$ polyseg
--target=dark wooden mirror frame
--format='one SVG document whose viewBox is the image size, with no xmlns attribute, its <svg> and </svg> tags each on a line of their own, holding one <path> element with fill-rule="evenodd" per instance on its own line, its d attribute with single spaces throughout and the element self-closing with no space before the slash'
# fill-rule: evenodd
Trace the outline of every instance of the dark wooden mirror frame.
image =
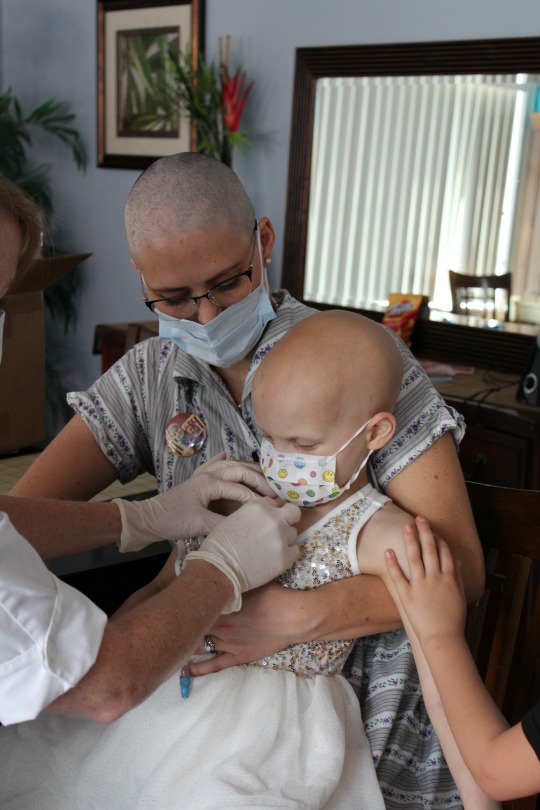
<svg viewBox="0 0 540 810">
<path fill-rule="evenodd" d="M 540 37 L 527 38 L 341 46 L 302 48 L 296 50 L 285 232 L 282 284 L 298 299 L 302 299 L 306 250 L 310 176 L 316 85 L 318 79 L 328 77 L 354 76 L 409 75 L 540 72 Z"/>
<path fill-rule="evenodd" d="M 521 38 L 340 46 L 301 48 L 296 50 L 285 228 L 283 257 L 282 284 L 297 299 L 303 301 L 313 132 L 316 86 L 318 79 L 326 77 L 400 75 L 427 75 L 492 73 L 540 73 L 540 37 Z M 528 357 L 532 340 L 522 335 L 511 336 L 489 332 L 485 334 L 487 354 L 492 343 L 497 354 L 504 348 L 513 359 L 512 371 L 519 367 L 515 362 Z"/>
</svg>

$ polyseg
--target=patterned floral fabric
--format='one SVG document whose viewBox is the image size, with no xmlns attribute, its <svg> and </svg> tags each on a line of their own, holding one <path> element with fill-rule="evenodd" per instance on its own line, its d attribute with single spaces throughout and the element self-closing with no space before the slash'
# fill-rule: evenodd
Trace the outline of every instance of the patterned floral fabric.
<svg viewBox="0 0 540 810">
<path fill-rule="evenodd" d="M 462 803 L 444 758 L 438 739 L 429 719 L 422 696 L 418 675 L 408 639 L 404 630 L 365 637 L 356 644 L 348 666 L 348 680 L 356 691 L 362 706 L 364 725 L 377 771 L 377 776 L 385 802 L 386 810 L 420 810 L 442 808 L 461 810 Z"/>
</svg>

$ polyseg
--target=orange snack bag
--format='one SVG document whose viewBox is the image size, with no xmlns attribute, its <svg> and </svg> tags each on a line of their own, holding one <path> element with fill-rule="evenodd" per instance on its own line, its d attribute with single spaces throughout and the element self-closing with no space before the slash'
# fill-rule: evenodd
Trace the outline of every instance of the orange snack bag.
<svg viewBox="0 0 540 810">
<path fill-rule="evenodd" d="M 414 294 L 390 293 L 388 297 L 388 305 L 382 321 L 384 324 L 397 333 L 407 346 L 410 346 L 412 331 L 418 317 L 424 299 L 424 295 Z"/>
</svg>

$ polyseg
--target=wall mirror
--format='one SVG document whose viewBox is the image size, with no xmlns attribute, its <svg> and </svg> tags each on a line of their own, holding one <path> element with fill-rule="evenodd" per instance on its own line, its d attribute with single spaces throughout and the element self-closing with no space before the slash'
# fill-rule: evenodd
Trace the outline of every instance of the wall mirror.
<svg viewBox="0 0 540 810">
<path fill-rule="evenodd" d="M 426 293 L 441 309 L 450 308 L 448 269 L 479 275 L 512 272 L 520 292 L 540 292 L 540 278 L 529 257 L 540 245 L 531 222 L 540 215 L 540 171 L 533 166 L 540 156 L 539 114 L 540 37 L 514 39 L 301 48 L 296 55 L 282 284 L 302 301 L 370 310 L 380 308 L 389 291 Z M 528 218 L 529 226 L 515 229 Z"/>
</svg>

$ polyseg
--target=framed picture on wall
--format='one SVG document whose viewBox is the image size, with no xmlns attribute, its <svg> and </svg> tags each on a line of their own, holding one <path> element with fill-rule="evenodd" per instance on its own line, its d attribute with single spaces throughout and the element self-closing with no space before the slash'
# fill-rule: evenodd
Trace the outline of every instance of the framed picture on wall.
<svg viewBox="0 0 540 810">
<path fill-rule="evenodd" d="M 182 114 L 171 87 L 171 79 L 166 67 L 170 59 L 178 61 L 187 50 L 196 64 L 198 54 L 204 47 L 204 0 L 97 0 L 98 32 L 98 167 L 144 169 L 159 157 L 194 148 L 196 134 L 191 122 Z"/>
</svg>

